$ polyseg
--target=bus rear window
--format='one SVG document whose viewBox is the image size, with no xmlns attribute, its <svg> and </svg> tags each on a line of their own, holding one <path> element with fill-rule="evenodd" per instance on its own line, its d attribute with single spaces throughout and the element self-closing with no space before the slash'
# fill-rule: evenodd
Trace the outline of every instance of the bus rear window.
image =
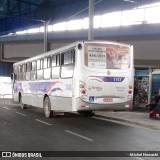
<svg viewBox="0 0 160 160">
<path fill-rule="evenodd" d="M 85 44 L 85 65 L 88 67 L 92 68 L 107 69 L 126 69 L 130 67 L 130 48 L 126 46 L 109 44 L 92 44 L 89 43 Z"/>
</svg>

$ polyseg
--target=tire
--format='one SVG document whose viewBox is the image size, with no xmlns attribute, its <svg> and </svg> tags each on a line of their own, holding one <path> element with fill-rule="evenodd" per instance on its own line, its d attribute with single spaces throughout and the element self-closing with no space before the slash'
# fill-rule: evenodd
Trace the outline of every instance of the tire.
<svg viewBox="0 0 160 160">
<path fill-rule="evenodd" d="M 19 101 L 20 99 L 21 109 L 27 109 L 27 105 L 22 102 L 23 100 L 22 101 L 22 96 L 20 94 Z"/>
<path fill-rule="evenodd" d="M 51 105 L 49 97 L 45 97 L 43 105 L 45 115 L 47 118 L 51 118 L 53 115 L 53 111 L 51 109 Z"/>
</svg>

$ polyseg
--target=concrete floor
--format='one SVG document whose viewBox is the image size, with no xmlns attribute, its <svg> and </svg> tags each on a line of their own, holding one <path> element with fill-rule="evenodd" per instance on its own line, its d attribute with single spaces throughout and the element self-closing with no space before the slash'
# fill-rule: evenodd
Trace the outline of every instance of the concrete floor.
<svg viewBox="0 0 160 160">
<path fill-rule="evenodd" d="M 0 100 L 0 151 L 66 151 L 160 151 L 160 130 L 155 130 L 117 122 L 104 119 L 97 119 L 97 117 L 81 117 L 75 114 L 67 114 L 54 118 L 49 119 L 45 118 L 44 114 L 42 109 L 31 107 L 23 111 L 18 104 L 11 101 L 13 100 Z M 87 159 L 103 160 L 104 159 L 130 159 L 136 160 L 137 157 L 118 158 L 104 157 L 88 157 Z M 148 160 L 155 159 L 157 158 L 146 157 L 142 157 L 138 160 Z M 78 158 L 74 157 L 66 158 L 63 157 L 63 159 L 84 159 L 83 154 L 82 156 L 83 158 Z M 57 158 L 53 157 L 49 159 L 62 159 L 62 157 Z"/>
</svg>

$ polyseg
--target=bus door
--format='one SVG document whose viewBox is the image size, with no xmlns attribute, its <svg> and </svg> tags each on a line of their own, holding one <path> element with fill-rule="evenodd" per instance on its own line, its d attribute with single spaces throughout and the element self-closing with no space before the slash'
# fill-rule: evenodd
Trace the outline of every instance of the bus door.
<svg viewBox="0 0 160 160">
<path fill-rule="evenodd" d="M 73 48 L 69 50 L 68 50 L 61 54 L 61 81 L 63 85 L 61 95 L 59 103 L 59 109 L 61 110 L 72 111 L 72 104 L 73 88 L 73 77 L 75 65 L 75 49 Z M 63 103 L 60 102 L 64 101 L 63 102 Z"/>
</svg>

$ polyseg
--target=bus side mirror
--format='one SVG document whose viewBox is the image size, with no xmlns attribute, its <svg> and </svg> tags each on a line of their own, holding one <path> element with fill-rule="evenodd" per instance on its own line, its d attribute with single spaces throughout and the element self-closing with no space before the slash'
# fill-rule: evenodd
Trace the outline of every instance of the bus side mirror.
<svg viewBox="0 0 160 160">
<path fill-rule="evenodd" d="M 15 73 L 12 73 L 11 75 L 11 79 L 14 84 L 15 82 Z"/>
<path fill-rule="evenodd" d="M 11 80 L 13 80 L 13 72 L 11 75 Z"/>
</svg>

